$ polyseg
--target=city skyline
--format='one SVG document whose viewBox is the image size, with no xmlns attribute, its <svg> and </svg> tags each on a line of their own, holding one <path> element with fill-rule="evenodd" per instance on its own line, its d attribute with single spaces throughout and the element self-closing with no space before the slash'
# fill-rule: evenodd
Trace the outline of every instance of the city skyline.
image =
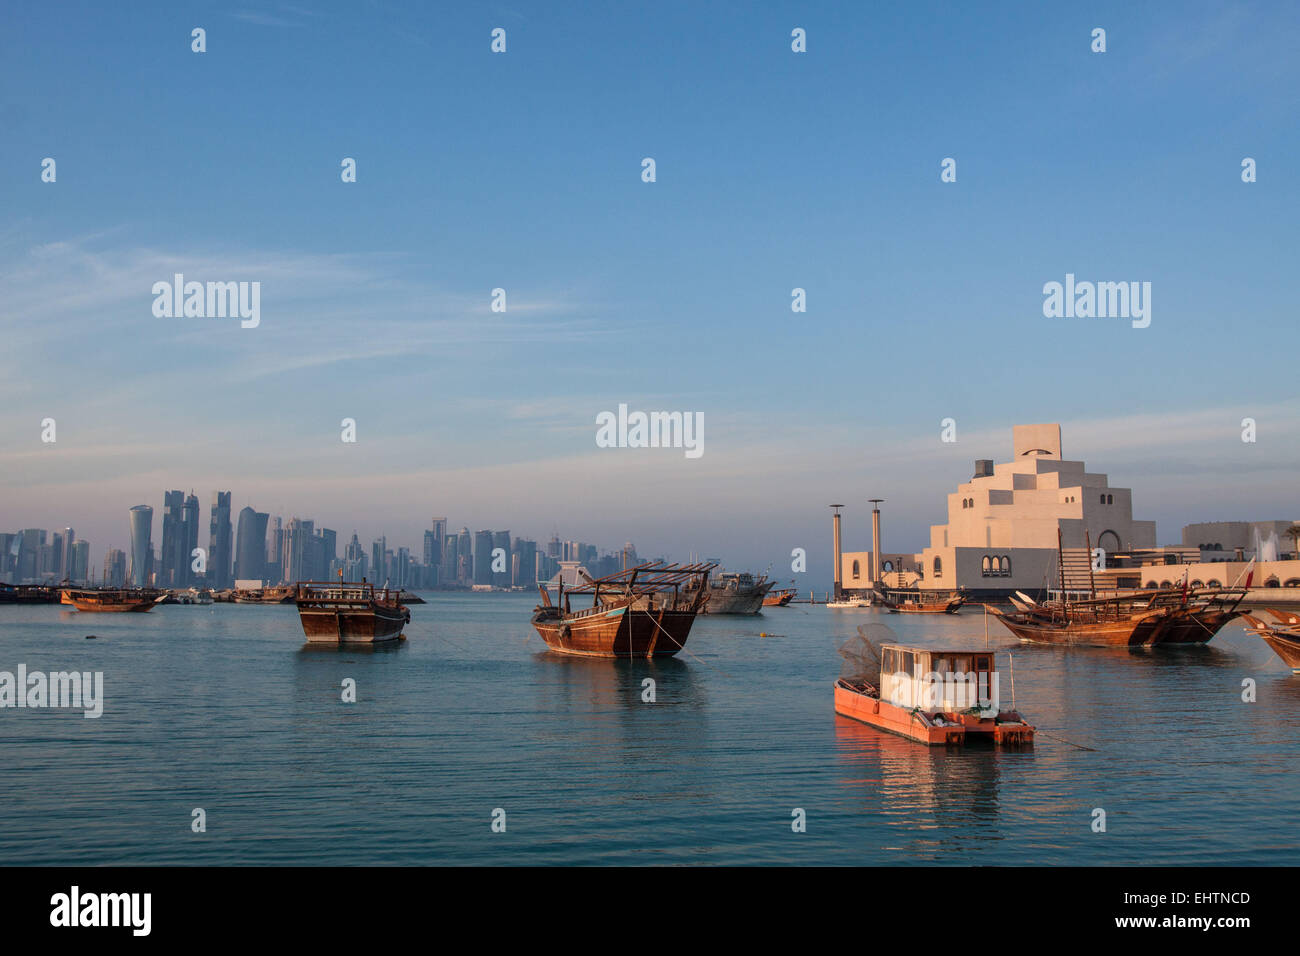
<svg viewBox="0 0 1300 956">
<path fill-rule="evenodd" d="M 1177 529 L 1199 522 L 1224 520 L 1253 521 L 1290 513 L 1294 497 L 1283 465 L 1265 466 L 1280 475 L 1275 499 L 1254 493 L 1225 500 L 1211 490 L 1232 471 L 1209 458 L 1195 463 L 1199 429 L 1205 423 L 1192 416 L 1175 427 L 1148 422 L 1143 429 L 1116 430 L 1103 423 L 1067 425 L 1066 458 L 1091 461 L 1104 470 L 1115 473 L 1114 460 L 1127 464 L 1124 473 L 1146 475 L 1157 483 L 1177 478 L 1177 484 L 1148 490 L 1132 478 L 1134 513 L 1155 524 L 1157 544 L 1180 545 Z M 947 473 L 920 466 L 905 493 L 884 499 L 885 549 L 891 552 L 919 552 L 925 546 L 931 526 L 942 519 L 944 499 L 953 481 L 965 481 L 978 458 L 1004 459 L 1010 448 L 1009 427 L 994 439 L 983 435 L 940 444 Z M 790 537 L 790 549 L 755 538 L 756 559 L 736 559 L 706 542 L 673 546 L 663 534 L 640 538 L 654 543 L 641 549 L 646 554 L 719 557 L 729 568 L 770 569 L 773 576 L 785 581 L 792 547 L 806 550 L 807 572 L 788 574 L 797 584 L 823 588 L 833 575 L 833 561 L 826 543 L 825 502 L 812 501 L 804 511 L 809 517 L 806 531 Z M 348 527 L 349 522 L 298 518 L 310 509 L 258 512 L 245 504 L 238 514 L 248 511 L 288 522 L 298 519 L 323 529 L 327 522 L 340 527 L 336 534 L 348 540 L 354 533 L 364 542 L 387 540 L 417 556 L 424 554 L 423 537 L 428 529 L 419 527 L 419 519 L 400 519 L 393 523 L 411 528 L 408 532 L 372 525 L 378 532 Z M 861 550 L 870 546 L 869 505 L 864 498 L 829 493 L 828 499 L 848 497 L 845 509 L 845 550 Z M 932 449 L 894 449 L 895 464 L 907 460 L 937 460 Z M 953 451 L 979 441 L 981 453 L 969 460 L 965 475 Z M 467 530 L 508 523 L 491 515 L 463 522 Z M 553 526 L 548 533 L 530 532 L 516 537 L 543 542 L 559 535 L 559 528 Z M 585 533 L 565 540 L 619 540 L 620 534 Z M 1174 447 L 1180 451 L 1164 460 L 1152 460 L 1151 448 Z M 913 523 L 921 522 L 923 534 L 913 545 L 910 535 L 918 534 L 918 528 L 901 527 L 900 513 Z M 1258 442 L 1245 442 L 1240 429 L 1230 437 L 1252 454 Z M 916 501 L 931 484 L 937 489 L 929 506 Z M 1112 460 L 1081 449 L 1098 446 L 1111 449 Z M 237 492 L 230 492 L 230 512 L 241 502 Z M 1287 421 L 1277 421 L 1286 436 L 1295 427 Z M 8 521 L 15 530 L 34 524 Z M 117 546 L 130 554 L 130 539 Z M 197 499 L 192 491 L 185 495 L 185 503 Z M 163 501 L 177 492 L 159 492 Z M 88 522 L 80 518 L 74 523 L 87 528 Z M 447 518 L 434 518 L 446 527 Z M 628 534 L 623 541 L 638 540 Z M 1278 443 L 1266 433 L 1265 440 Z M 525 521 L 525 528 L 538 523 Z"/>
</svg>

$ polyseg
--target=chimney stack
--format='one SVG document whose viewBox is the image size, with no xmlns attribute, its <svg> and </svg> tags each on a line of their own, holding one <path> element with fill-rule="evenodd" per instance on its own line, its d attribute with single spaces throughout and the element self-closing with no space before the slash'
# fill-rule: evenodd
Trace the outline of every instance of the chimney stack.
<svg viewBox="0 0 1300 956">
<path fill-rule="evenodd" d="M 841 521 L 840 508 L 845 507 L 841 504 L 833 504 L 828 507 L 834 508 L 833 525 L 834 575 L 833 600 L 839 600 L 842 595 L 842 578 Z"/>
<path fill-rule="evenodd" d="M 882 564 L 880 551 L 881 547 L 880 512 L 878 505 L 885 499 L 869 499 L 873 503 L 872 520 L 872 575 L 873 587 L 881 582 L 881 570 Z"/>
</svg>

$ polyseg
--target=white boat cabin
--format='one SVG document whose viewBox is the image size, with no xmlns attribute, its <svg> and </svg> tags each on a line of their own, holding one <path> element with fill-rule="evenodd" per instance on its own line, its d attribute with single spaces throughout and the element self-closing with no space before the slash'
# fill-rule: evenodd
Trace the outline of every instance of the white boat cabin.
<svg viewBox="0 0 1300 956">
<path fill-rule="evenodd" d="M 881 700 L 905 709 L 917 709 L 928 714 L 943 712 L 969 712 L 982 718 L 995 717 L 999 711 L 998 680 L 993 653 L 989 651 L 937 650 L 885 644 L 881 646 Z"/>
</svg>

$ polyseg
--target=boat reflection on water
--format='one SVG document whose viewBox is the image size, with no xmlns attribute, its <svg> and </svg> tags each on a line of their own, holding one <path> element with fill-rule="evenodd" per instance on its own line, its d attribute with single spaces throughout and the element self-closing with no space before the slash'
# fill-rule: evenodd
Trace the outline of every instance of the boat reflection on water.
<svg viewBox="0 0 1300 956">
<path fill-rule="evenodd" d="M 1007 839 L 1000 818 L 1000 790 L 1003 760 L 1034 760 L 1033 750 L 1008 751 L 987 743 L 968 743 L 962 748 L 929 748 L 838 714 L 834 716 L 836 749 L 845 773 L 840 782 L 845 790 L 859 796 L 861 812 L 873 816 L 893 832 L 893 838 L 886 837 L 885 849 L 905 852 L 918 862 L 978 864 L 982 844 Z"/>
<path fill-rule="evenodd" d="M 535 654 L 535 679 L 529 682 L 534 700 L 527 706 L 549 717 L 531 728 L 530 733 L 543 747 L 565 741 L 593 761 L 609 761 L 629 771 L 643 772 L 650 766 L 680 773 L 679 780 L 694 779 L 696 770 L 703 769 L 703 754 L 710 748 L 698 745 L 711 735 L 706 681 L 697 679 L 696 665 L 678 658 L 602 658 L 573 656 L 548 650 Z"/>
</svg>

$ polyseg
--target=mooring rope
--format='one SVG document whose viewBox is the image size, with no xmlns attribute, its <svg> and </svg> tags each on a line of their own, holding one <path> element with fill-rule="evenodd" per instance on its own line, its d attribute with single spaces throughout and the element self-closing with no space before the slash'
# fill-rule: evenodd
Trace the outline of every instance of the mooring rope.
<svg viewBox="0 0 1300 956">
<path fill-rule="evenodd" d="M 1035 733 L 1039 734 L 1064 743 L 1082 750 L 1093 752 L 1099 752 L 1098 748 L 1093 748 L 1078 744 L 1061 737 L 1054 735 L 1035 726 Z"/>
<path fill-rule="evenodd" d="M 649 611 L 648 609 L 643 609 L 652 622 L 673 643 L 677 646 L 679 650 L 687 654 L 694 660 L 706 666 L 714 667 L 720 673 L 728 677 L 732 676 L 720 667 L 710 664 L 685 648 L 683 644 L 676 641 L 659 623 Z"/>
</svg>

